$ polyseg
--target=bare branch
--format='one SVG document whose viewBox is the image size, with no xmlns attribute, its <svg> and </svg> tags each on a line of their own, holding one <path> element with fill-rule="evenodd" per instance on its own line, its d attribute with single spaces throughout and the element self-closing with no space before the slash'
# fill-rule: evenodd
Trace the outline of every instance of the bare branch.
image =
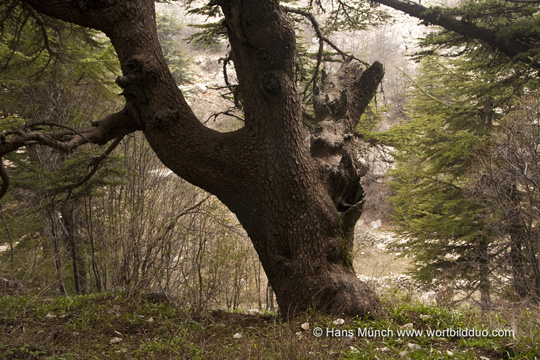
<svg viewBox="0 0 540 360">
<path fill-rule="evenodd" d="M 348 54 L 343 51 L 328 38 L 324 36 L 320 28 L 320 26 L 315 16 L 307 11 L 295 8 L 283 7 L 287 13 L 292 13 L 303 16 L 309 20 L 313 28 L 316 33 L 319 40 L 319 46 L 317 58 L 317 63 L 315 69 L 314 75 L 306 87 L 306 91 L 313 82 L 313 87 L 317 87 L 317 78 L 319 74 L 324 48 L 324 43 L 328 44 L 334 50 L 345 60 L 350 59 L 348 58 L 354 59 L 366 66 L 369 66 L 369 64 L 360 59 Z"/>
<path fill-rule="evenodd" d="M 87 174 L 81 178 L 75 183 L 63 188 L 60 192 L 68 191 L 68 198 L 69 198 L 73 190 L 81 186 L 91 179 L 97 172 L 102 161 L 110 155 L 115 148 L 120 144 L 124 137 L 125 136 L 120 136 L 114 140 L 108 148 L 99 156 L 93 159 L 91 166 L 92 166 L 91 170 Z"/>
<path fill-rule="evenodd" d="M 216 121 L 219 116 L 223 115 L 227 116 L 232 117 L 242 122 L 245 122 L 245 119 L 233 113 L 237 110 L 235 108 L 231 108 L 224 111 L 222 111 L 212 114 L 205 122 L 205 124 L 211 121 Z"/>
<path fill-rule="evenodd" d="M 128 110 L 125 109 L 117 113 L 111 115 L 96 124 L 96 129 L 80 132 L 64 126 L 60 126 L 68 129 L 67 131 L 51 132 L 50 133 L 32 130 L 32 126 L 13 131 L 7 132 L 2 134 L 3 136 L 0 140 L 0 157 L 15 151 L 27 145 L 33 145 L 37 144 L 47 146 L 63 152 L 70 152 L 83 145 L 89 143 L 104 145 L 109 141 L 140 129 L 139 125 L 130 114 Z M 57 123 L 53 126 L 59 126 Z"/>
<path fill-rule="evenodd" d="M 306 86 L 306 88 L 304 91 L 304 96 L 312 82 L 314 87 L 318 86 L 317 85 L 317 80 L 322 62 L 322 58 L 324 49 L 324 43 L 326 38 L 323 35 L 319 25 L 317 21 L 314 16 L 310 13 L 299 9 L 284 7 L 285 11 L 288 13 L 294 13 L 306 17 L 311 23 L 319 39 L 319 47 L 317 57 L 317 63 L 315 69 L 314 74 L 310 81 Z"/>
<path fill-rule="evenodd" d="M 230 92 L 233 96 L 233 101 L 235 105 L 236 108 L 241 109 L 242 107 L 242 100 L 240 95 L 239 90 L 238 84 L 232 84 L 229 79 L 229 77 L 227 72 L 227 68 L 228 64 L 232 61 L 230 54 L 225 57 L 219 59 L 220 62 L 223 61 L 223 74 L 226 87 Z"/>
<path fill-rule="evenodd" d="M 197 203 L 186 209 L 185 209 L 177 215 L 176 215 L 174 223 L 175 222 L 176 222 L 182 217 L 191 213 L 195 210 L 197 209 L 209 199 L 213 196 L 210 194 L 208 195 Z"/>
<path fill-rule="evenodd" d="M 2 185 L 0 185 L 0 200 L 6 193 L 10 184 L 9 176 L 2 161 L 1 157 L 13 152 L 25 146 L 32 145 L 41 145 L 50 147 L 59 151 L 68 153 L 85 144 L 92 143 L 92 144 L 103 145 L 114 138 L 114 141 L 101 155 L 94 159 L 91 171 L 74 184 L 63 188 L 58 192 L 69 191 L 69 194 L 76 188 L 82 185 L 86 182 L 97 172 L 99 165 L 118 145 L 124 136 L 129 133 L 139 130 L 139 126 L 126 108 L 125 109 L 106 118 L 94 124 L 96 128 L 92 130 L 84 131 L 80 132 L 74 129 L 64 125 L 48 122 L 35 123 L 16 130 L 0 133 L 0 177 L 2 180 Z M 43 132 L 38 129 L 43 126 L 56 127 L 64 129 L 64 131 Z"/>
</svg>

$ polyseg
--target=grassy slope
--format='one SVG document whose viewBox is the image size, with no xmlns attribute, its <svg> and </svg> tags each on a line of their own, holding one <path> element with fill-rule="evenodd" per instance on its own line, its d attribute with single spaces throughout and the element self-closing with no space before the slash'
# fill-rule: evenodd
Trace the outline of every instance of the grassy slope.
<svg viewBox="0 0 540 360">
<path fill-rule="evenodd" d="M 430 338 L 426 336 L 409 338 L 390 337 L 364 338 L 356 336 L 357 328 L 390 329 L 394 331 L 412 326 L 417 330 L 455 328 L 508 328 L 498 316 L 486 316 L 467 310 L 460 312 L 417 304 L 408 304 L 395 301 L 387 306 L 389 318 L 380 320 L 347 319 L 344 325 L 332 325 L 332 320 L 315 314 L 283 324 L 270 315 L 247 315 L 218 311 L 203 317 L 190 316 L 188 312 L 162 303 L 147 302 L 139 298 L 103 294 L 87 296 L 48 299 L 26 296 L 16 297 L 0 296 L 0 359 L 402 359 L 534 359 L 540 353 L 540 335 L 537 327 L 538 317 L 528 313 L 521 314 L 518 322 L 521 326 L 516 337 L 490 338 Z M 350 329 L 355 333 L 355 337 L 314 337 L 311 330 L 303 331 L 300 325 L 308 320 L 311 327 Z M 236 333 L 242 334 L 242 338 L 233 338 Z"/>
</svg>

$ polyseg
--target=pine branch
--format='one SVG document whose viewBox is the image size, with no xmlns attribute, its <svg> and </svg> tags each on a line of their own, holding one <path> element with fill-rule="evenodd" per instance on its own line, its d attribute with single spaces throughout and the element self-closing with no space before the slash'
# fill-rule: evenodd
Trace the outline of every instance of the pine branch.
<svg viewBox="0 0 540 360">
<path fill-rule="evenodd" d="M 524 56 L 530 51 L 536 48 L 535 44 L 526 43 L 499 35 L 492 29 L 486 28 L 470 22 L 454 18 L 443 13 L 441 9 L 426 7 L 414 2 L 406 0 L 372 0 L 376 3 L 388 6 L 424 21 L 427 24 L 431 24 L 440 26 L 447 30 L 452 31 L 461 35 L 466 39 L 473 39 L 478 40 L 490 46 L 511 58 L 515 58 L 537 69 L 540 69 L 540 64 L 536 61 L 532 61 L 528 56 Z"/>
</svg>

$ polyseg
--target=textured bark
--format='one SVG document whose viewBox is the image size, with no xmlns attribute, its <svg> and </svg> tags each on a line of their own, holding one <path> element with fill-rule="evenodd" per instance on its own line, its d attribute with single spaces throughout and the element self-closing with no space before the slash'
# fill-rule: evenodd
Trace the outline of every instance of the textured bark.
<svg viewBox="0 0 540 360">
<path fill-rule="evenodd" d="M 352 145 L 352 132 L 361 114 L 373 96 L 383 74 L 382 66 L 377 63 L 362 74 L 358 65 L 348 62 L 337 75 L 338 93 L 330 92 L 330 86 L 322 85 L 319 94 L 329 101 L 316 100 L 314 106 L 331 109 L 325 116 L 317 109 L 317 133 L 311 136 L 302 125 L 302 105 L 294 83 L 295 37 L 293 26 L 277 0 L 224 0 L 214 2 L 223 9 L 232 50 L 231 55 L 238 76 L 245 114 L 245 126 L 236 132 L 220 133 L 206 127 L 196 118 L 175 84 L 160 49 L 157 37 L 153 0 L 52 0 L 45 3 L 39 0 L 23 0 L 43 13 L 103 31 L 110 37 L 120 59 L 123 75 L 116 80 L 123 91 L 129 109 L 135 109 L 133 120 L 144 133 L 148 141 L 163 163 L 181 177 L 214 194 L 234 212 L 249 234 L 276 295 L 282 313 L 286 316 L 312 308 L 328 312 L 362 316 L 382 314 L 382 309 L 373 291 L 356 277 L 351 260 L 354 225 L 361 213 L 364 195 L 359 183 L 364 170 L 358 166 Z"/>
</svg>

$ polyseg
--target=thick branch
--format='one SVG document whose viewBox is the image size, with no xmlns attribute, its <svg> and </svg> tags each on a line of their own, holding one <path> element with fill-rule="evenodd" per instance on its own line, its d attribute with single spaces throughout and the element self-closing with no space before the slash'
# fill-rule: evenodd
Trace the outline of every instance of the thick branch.
<svg viewBox="0 0 540 360">
<path fill-rule="evenodd" d="M 68 22 L 99 30 L 106 32 L 117 23 L 126 20 L 121 18 L 117 12 L 110 10 L 120 5 L 124 1 L 112 0 L 106 1 L 102 0 L 49 0 L 45 1 L 39 0 L 21 0 L 25 3 L 31 6 L 39 12 L 46 15 Z M 110 17 L 116 13 L 116 19 Z M 114 23 L 110 20 L 116 20 Z"/>
<path fill-rule="evenodd" d="M 103 145 L 111 140 L 135 131 L 140 129 L 127 110 L 113 114 L 95 124 L 96 129 L 80 132 L 69 130 L 50 132 L 37 131 L 30 128 L 25 128 L 10 132 L 2 135 L 0 139 L 0 157 L 15 151 L 27 145 L 42 145 L 50 147 L 63 152 L 70 152 L 85 144 L 91 143 L 99 145 Z"/>
<path fill-rule="evenodd" d="M 294 28 L 290 20 L 277 1 L 234 0 L 236 1 L 218 1 L 225 15 L 225 22 L 228 32 L 232 50 L 231 55 L 239 81 L 239 87 L 243 102 L 247 127 L 257 126 L 259 131 L 267 127 L 284 134 L 290 133 L 301 124 L 300 119 L 301 109 L 294 82 L 295 56 L 296 45 Z M 254 116 L 261 113 L 260 109 L 265 109 L 267 113 L 262 116 Z M 293 109 L 294 113 L 285 111 Z"/>
<path fill-rule="evenodd" d="M 204 126 L 197 118 L 179 90 L 169 70 L 158 40 L 153 0 L 53 0 L 45 2 L 33 0 L 22 0 L 44 14 L 63 20 L 103 31 L 111 40 L 121 64 L 123 75 L 117 78 L 117 84 L 122 88 L 128 107 L 133 110 L 136 129 L 142 130 L 150 145 L 164 164 L 181 177 L 211 192 L 216 193 L 226 186 L 223 179 L 233 179 L 232 175 L 245 173 L 244 168 L 239 159 L 247 153 L 246 148 L 253 145 L 238 140 L 238 135 L 232 133 L 221 134 Z M 103 136 L 98 132 L 84 133 L 85 138 L 74 136 L 70 142 L 59 141 L 58 136 L 43 137 L 35 134 L 26 133 L 11 141 L 11 147 L 22 146 L 26 140 L 68 150 L 85 142 L 103 142 Z M 110 140 L 124 134 L 116 132 L 109 135 L 106 140 Z M 16 139 L 18 144 L 14 145 Z"/>
<path fill-rule="evenodd" d="M 462 20 L 458 20 L 444 14 L 439 10 L 426 7 L 411 1 L 393 0 L 374 0 L 374 2 L 390 7 L 422 20 L 428 23 L 440 26 L 446 29 L 457 33 L 468 39 L 476 39 L 498 50 L 511 58 L 521 55 L 519 60 L 530 64 L 530 60 L 522 55 L 535 48 L 535 46 L 518 41 L 512 38 L 507 38 L 497 34 L 493 29 L 484 28 L 473 23 Z M 534 66 L 539 68 L 540 64 L 535 63 Z"/>
</svg>

